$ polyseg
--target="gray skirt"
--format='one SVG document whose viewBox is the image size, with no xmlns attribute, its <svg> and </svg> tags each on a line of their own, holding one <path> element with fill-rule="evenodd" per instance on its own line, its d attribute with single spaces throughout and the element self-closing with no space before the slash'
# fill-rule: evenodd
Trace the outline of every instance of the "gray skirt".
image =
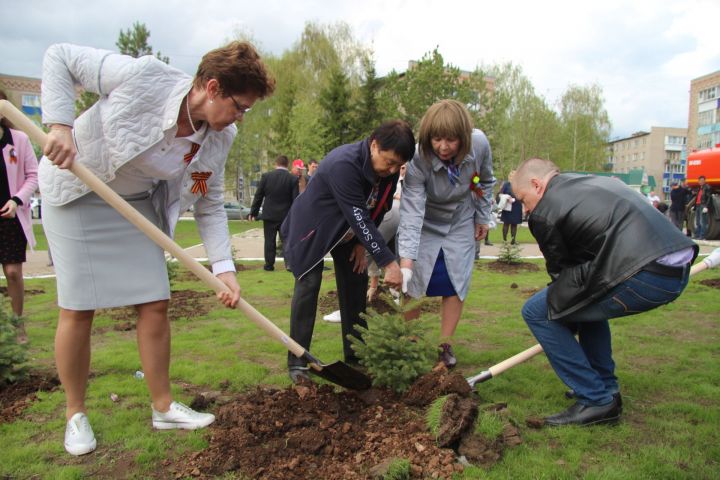
<svg viewBox="0 0 720 480">
<path fill-rule="evenodd" d="M 70 203 L 60 206 L 43 205 L 43 225 L 53 260 L 57 278 L 58 306 L 70 310 L 90 310 L 140 304 L 171 298 L 164 251 L 93 192 Z M 124 198 L 152 223 L 157 224 L 158 220 L 149 195 L 145 193 Z"/>
</svg>

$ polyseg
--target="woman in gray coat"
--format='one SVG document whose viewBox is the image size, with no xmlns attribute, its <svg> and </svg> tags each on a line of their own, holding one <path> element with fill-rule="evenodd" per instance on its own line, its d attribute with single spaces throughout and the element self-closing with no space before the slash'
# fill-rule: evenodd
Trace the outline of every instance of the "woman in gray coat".
<svg viewBox="0 0 720 480">
<path fill-rule="evenodd" d="M 442 296 L 440 361 L 450 368 L 457 363 L 450 344 L 462 311 L 463 303 L 468 291 L 474 263 L 475 241 L 486 237 L 491 219 L 491 206 L 494 181 L 490 145 L 484 133 L 472 127 L 472 121 L 466 106 L 454 100 L 443 100 L 431 106 L 421 120 L 418 148 L 412 161 L 408 164 L 400 210 L 400 225 L 398 231 L 398 244 L 403 276 L 403 291 L 413 298 L 423 296 Z"/>
</svg>

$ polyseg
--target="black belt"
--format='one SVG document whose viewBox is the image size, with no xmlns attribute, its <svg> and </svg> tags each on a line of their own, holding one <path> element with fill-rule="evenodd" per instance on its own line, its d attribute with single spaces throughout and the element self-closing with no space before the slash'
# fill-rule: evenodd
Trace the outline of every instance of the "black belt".
<svg viewBox="0 0 720 480">
<path fill-rule="evenodd" d="M 675 267 L 676 266 L 669 266 L 658 263 L 655 261 L 649 262 L 651 263 L 645 265 L 641 270 L 661 275 L 676 278 L 683 278 L 688 265 Z"/>
</svg>

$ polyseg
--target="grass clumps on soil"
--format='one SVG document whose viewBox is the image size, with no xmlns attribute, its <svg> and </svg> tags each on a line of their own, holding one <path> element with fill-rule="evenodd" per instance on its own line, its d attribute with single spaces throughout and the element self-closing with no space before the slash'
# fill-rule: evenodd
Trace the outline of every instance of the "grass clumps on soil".
<svg viewBox="0 0 720 480">
<path fill-rule="evenodd" d="M 373 379 L 373 385 L 388 387 L 398 392 L 405 392 L 419 376 L 429 371 L 432 367 L 435 349 L 425 338 L 427 328 L 417 321 L 407 321 L 404 317 L 405 309 L 415 307 L 410 304 L 405 308 L 396 305 L 388 298 L 388 303 L 395 307 L 389 312 L 381 314 L 372 309 L 368 309 L 368 313 L 363 315 L 370 328 L 357 327 L 364 341 L 351 336 L 348 337 L 352 343 L 352 347 L 359 359 L 361 365 L 365 366 Z"/>
<path fill-rule="evenodd" d="M 427 409 L 425 418 L 427 426 L 432 435 L 437 438 L 440 428 L 442 418 L 443 408 L 448 398 L 448 395 L 444 395 L 434 400 Z"/>
<path fill-rule="evenodd" d="M 6 311 L 3 297 L 0 297 L 0 385 L 3 385 L 15 382 L 26 377 L 27 373 L 26 355 L 27 349 L 26 345 L 19 344 L 17 340 L 17 331 L 18 327 L 22 321 L 22 318 L 10 314 Z"/>
<path fill-rule="evenodd" d="M 482 411 L 478 417 L 475 427 L 475 433 L 483 436 L 487 438 L 495 438 L 502 435 L 506 423 L 496 412 L 490 411 Z"/>
<path fill-rule="evenodd" d="M 410 467 L 410 461 L 407 459 L 397 459 L 392 462 L 388 468 L 387 473 L 383 476 L 383 480 L 409 480 L 411 472 Z"/>
</svg>

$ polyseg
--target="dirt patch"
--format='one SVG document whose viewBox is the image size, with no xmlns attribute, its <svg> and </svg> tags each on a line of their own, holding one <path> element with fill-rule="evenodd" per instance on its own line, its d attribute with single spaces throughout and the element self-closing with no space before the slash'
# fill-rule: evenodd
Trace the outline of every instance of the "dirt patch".
<svg viewBox="0 0 720 480">
<path fill-rule="evenodd" d="M 458 459 L 456 450 L 441 447 L 437 440 L 428 430 L 425 423 L 425 406 L 408 404 L 408 396 L 402 397 L 389 390 L 373 389 L 363 392 L 337 391 L 330 385 L 309 384 L 281 389 L 260 386 L 248 393 L 237 396 L 217 410 L 217 419 L 211 428 L 208 448 L 168 464 L 169 478 L 191 477 L 200 478 L 216 478 L 231 474 L 252 478 L 294 480 L 313 478 L 331 479 L 368 479 L 378 477 L 383 465 L 388 465 L 393 458 L 410 460 L 410 478 L 449 478 L 465 469 Z M 440 427 L 456 448 L 471 429 L 478 410 L 476 397 L 470 395 L 469 387 L 463 377 L 445 372 L 432 373 L 422 378 L 410 390 L 418 392 L 439 379 L 443 385 L 437 392 L 453 389 L 465 391 L 452 394 L 453 401 L 446 401 Z M 482 459 L 488 467 L 499 459 L 506 445 L 502 438 L 484 440 L 479 436 L 483 451 L 474 456 Z M 426 394 L 421 403 L 429 399 Z M 462 382 L 466 388 L 458 388 Z"/>
<path fill-rule="evenodd" d="M 700 281 L 699 283 L 708 287 L 720 289 L 720 278 L 715 278 L 713 279 L 705 279 Z"/>
<path fill-rule="evenodd" d="M 171 291 L 171 297 L 168 308 L 168 315 L 170 320 L 173 321 L 183 318 L 189 319 L 204 316 L 214 308 L 216 299 L 213 293 L 208 291 L 184 290 Z M 108 309 L 99 309 L 97 314 L 109 316 L 112 319 L 118 321 L 113 327 L 113 330 L 120 331 L 130 331 L 136 328 L 136 321 L 137 315 L 134 307 L 120 307 Z"/>
<path fill-rule="evenodd" d="M 26 380 L 6 385 L 0 386 L 0 424 L 14 421 L 33 402 L 37 399 L 37 393 L 43 391 L 51 392 L 57 389 L 60 383 L 58 378 L 54 372 L 31 372 Z"/>
<path fill-rule="evenodd" d="M 40 294 L 44 294 L 46 290 L 42 289 L 25 289 L 23 293 L 27 296 Z M 6 286 L 0 286 L 0 295 L 7 297 L 8 297 L 8 291 Z"/>
<path fill-rule="evenodd" d="M 452 447 L 460 442 L 468 431 L 473 427 L 478 414 L 478 405 L 474 398 L 464 398 L 455 393 L 448 395 L 443 406 L 441 417 L 441 424 L 437 436 L 438 445 L 442 447 Z"/>
<path fill-rule="evenodd" d="M 467 398 L 473 391 L 465 379 L 461 375 L 449 373 L 447 369 L 440 367 L 423 376 L 414 383 L 406 393 L 404 399 L 409 405 L 424 407 L 428 405 L 438 397 L 454 393 Z"/>
<path fill-rule="evenodd" d="M 482 269 L 486 268 L 495 272 L 501 273 L 512 274 L 524 272 L 535 272 L 540 270 L 539 266 L 533 263 L 524 262 L 510 263 L 496 261 L 486 263 L 481 263 L 475 268 Z"/>
<path fill-rule="evenodd" d="M 377 294 L 373 300 L 367 304 L 367 308 L 375 310 L 378 314 L 382 314 L 394 311 L 394 307 L 389 303 L 390 291 L 381 284 L 377 289 Z M 339 309 L 339 302 L 337 292 L 332 290 L 325 294 L 321 294 L 318 299 L 318 313 L 325 315 Z M 420 313 L 437 313 L 439 307 L 438 302 L 433 299 L 423 299 L 420 305 Z"/>
</svg>

